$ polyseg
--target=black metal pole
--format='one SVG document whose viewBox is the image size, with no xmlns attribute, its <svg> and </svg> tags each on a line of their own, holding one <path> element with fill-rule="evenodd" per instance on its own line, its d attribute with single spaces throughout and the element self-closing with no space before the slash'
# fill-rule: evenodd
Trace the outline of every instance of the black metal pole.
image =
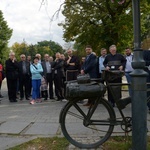
<svg viewBox="0 0 150 150">
<path fill-rule="evenodd" d="M 146 83 L 146 78 L 147 74 L 144 70 L 145 65 L 145 61 L 143 59 L 143 51 L 141 48 L 141 41 L 140 22 L 140 0 L 132 0 L 133 10 L 133 16 L 134 36 L 134 55 L 132 65 L 134 69 L 135 70 L 131 73 L 132 79 L 132 81 L 131 86 L 133 91 L 132 100 L 132 144 L 132 150 L 146 150 L 147 148 L 147 106 L 146 97 L 147 99 L 146 92 L 147 88 Z"/>
</svg>

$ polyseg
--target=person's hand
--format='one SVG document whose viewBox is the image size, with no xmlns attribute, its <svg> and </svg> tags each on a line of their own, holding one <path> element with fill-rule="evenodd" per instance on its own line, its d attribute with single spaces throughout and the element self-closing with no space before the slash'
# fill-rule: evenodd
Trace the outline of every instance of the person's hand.
<svg viewBox="0 0 150 150">
<path fill-rule="evenodd" d="M 13 64 L 15 62 L 15 58 L 13 58 L 12 60 Z"/>
<path fill-rule="evenodd" d="M 72 57 L 68 56 L 67 64 L 69 64 L 71 59 L 71 58 Z"/>
<path fill-rule="evenodd" d="M 84 75 L 84 73 L 85 75 L 84 70 L 79 71 L 81 72 L 81 75 Z"/>
<path fill-rule="evenodd" d="M 123 70 L 123 66 L 120 66 L 119 69 L 121 72 Z"/>
<path fill-rule="evenodd" d="M 109 68 L 108 66 L 104 69 L 109 70 L 110 70 L 110 66 Z"/>
</svg>

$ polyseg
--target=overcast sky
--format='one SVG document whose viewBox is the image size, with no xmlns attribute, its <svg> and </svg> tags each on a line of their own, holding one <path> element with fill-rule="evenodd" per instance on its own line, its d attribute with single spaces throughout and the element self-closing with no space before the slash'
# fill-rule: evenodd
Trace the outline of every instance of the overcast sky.
<svg viewBox="0 0 150 150">
<path fill-rule="evenodd" d="M 24 39 L 27 44 L 35 44 L 40 41 L 47 40 L 51 40 L 56 42 L 63 46 L 65 42 L 64 42 L 62 37 L 63 31 L 62 27 L 59 27 L 57 24 L 63 21 L 64 17 L 60 13 L 58 19 L 54 18 L 56 19 L 51 23 L 50 24 L 50 20 L 54 13 L 58 10 L 60 5 L 64 0 L 0 0 L 0 10 L 2 10 L 4 18 L 7 22 L 9 27 L 13 30 L 13 34 L 10 40 L 9 44 L 10 46 L 15 42 L 19 42 L 19 43 L 23 42 Z M 41 5 L 41 1 L 44 1 L 43 5 Z"/>
</svg>

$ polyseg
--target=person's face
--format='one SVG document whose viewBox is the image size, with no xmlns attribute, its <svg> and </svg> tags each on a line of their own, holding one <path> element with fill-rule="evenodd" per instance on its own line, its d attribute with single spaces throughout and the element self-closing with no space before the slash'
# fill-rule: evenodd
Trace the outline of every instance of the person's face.
<svg viewBox="0 0 150 150">
<path fill-rule="evenodd" d="M 85 57 L 83 57 L 81 61 L 84 63 L 85 61 Z"/>
<path fill-rule="evenodd" d="M 126 49 L 125 52 L 125 53 L 128 57 L 131 53 L 131 50 L 130 49 Z"/>
<path fill-rule="evenodd" d="M 49 55 L 45 55 L 44 58 L 46 61 L 49 61 Z"/>
<path fill-rule="evenodd" d="M 68 50 L 67 53 L 69 56 L 72 56 L 72 50 Z"/>
<path fill-rule="evenodd" d="M 36 58 L 35 60 L 34 58 L 34 63 L 37 64 L 39 60 Z"/>
<path fill-rule="evenodd" d="M 53 57 L 49 57 L 49 61 L 52 62 L 53 62 Z"/>
<path fill-rule="evenodd" d="M 57 56 L 55 57 L 59 59 L 60 58 L 60 54 L 58 53 L 57 52 L 55 56 Z"/>
<path fill-rule="evenodd" d="M 109 50 L 112 55 L 115 55 L 117 50 L 116 51 L 116 47 L 111 47 Z"/>
<path fill-rule="evenodd" d="M 61 58 L 61 59 L 65 60 L 65 57 L 62 53 Z"/>
<path fill-rule="evenodd" d="M 11 60 L 15 59 L 15 54 L 13 52 L 11 55 L 10 53 L 10 58 Z"/>
<path fill-rule="evenodd" d="M 91 54 L 92 53 L 92 49 L 90 48 L 86 48 L 85 50 L 87 55 Z"/>
<path fill-rule="evenodd" d="M 30 61 L 31 60 L 31 56 L 27 56 L 27 60 Z"/>
<path fill-rule="evenodd" d="M 106 50 L 102 50 L 101 53 L 102 56 L 104 56 L 108 53 L 107 52 Z"/>
<path fill-rule="evenodd" d="M 26 60 L 26 56 L 24 55 L 22 55 L 21 58 L 22 61 L 25 61 Z"/>
</svg>

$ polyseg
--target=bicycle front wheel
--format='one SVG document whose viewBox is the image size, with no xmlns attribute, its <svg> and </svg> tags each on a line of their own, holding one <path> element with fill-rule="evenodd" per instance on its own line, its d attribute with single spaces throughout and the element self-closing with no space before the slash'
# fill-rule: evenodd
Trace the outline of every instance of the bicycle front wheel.
<svg viewBox="0 0 150 150">
<path fill-rule="evenodd" d="M 97 147 L 104 143 L 110 136 L 113 131 L 115 119 L 115 114 L 113 109 L 107 101 L 103 98 L 101 98 L 100 100 L 99 98 L 99 103 L 90 120 L 88 120 L 89 115 L 88 115 L 91 110 L 81 104 L 69 102 L 66 105 L 62 110 L 60 116 L 60 122 L 62 131 L 67 140 L 74 145 L 80 148 L 86 148 L 88 149 Z"/>
</svg>

